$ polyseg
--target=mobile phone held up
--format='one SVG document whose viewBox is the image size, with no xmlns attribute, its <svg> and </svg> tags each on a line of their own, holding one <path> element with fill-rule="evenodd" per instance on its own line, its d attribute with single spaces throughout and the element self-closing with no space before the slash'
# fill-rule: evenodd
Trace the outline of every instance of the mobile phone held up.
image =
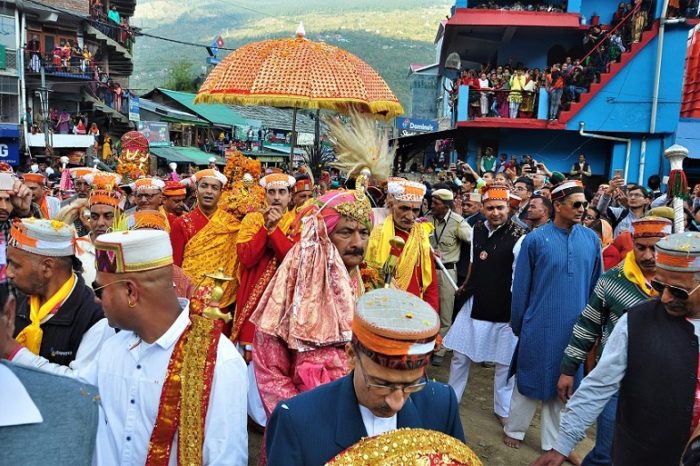
<svg viewBox="0 0 700 466">
<path fill-rule="evenodd" d="M 14 178 L 12 174 L 8 173 L 0 173 L 0 191 L 10 191 L 13 189 L 14 183 Z"/>
</svg>

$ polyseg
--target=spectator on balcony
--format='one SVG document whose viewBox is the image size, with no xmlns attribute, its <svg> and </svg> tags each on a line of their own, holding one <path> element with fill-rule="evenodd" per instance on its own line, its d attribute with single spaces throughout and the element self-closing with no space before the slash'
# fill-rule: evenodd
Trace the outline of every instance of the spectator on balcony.
<svg viewBox="0 0 700 466">
<path fill-rule="evenodd" d="M 83 73 L 87 73 L 90 68 L 92 59 L 92 54 L 86 45 L 82 50 L 81 70 Z"/>
<path fill-rule="evenodd" d="M 69 134 L 70 115 L 64 108 L 60 114 L 57 122 L 55 126 L 56 131 L 60 134 Z"/>
<path fill-rule="evenodd" d="M 559 67 L 558 64 L 554 64 L 551 69 L 547 82 L 547 90 L 549 94 L 549 119 L 553 121 L 557 119 L 562 96 L 563 95 L 564 79 Z"/>
<path fill-rule="evenodd" d="M 485 72 L 481 72 L 478 82 L 480 91 L 479 94 L 479 103 L 480 107 L 481 117 L 487 117 L 489 112 L 489 98 L 492 93 L 490 89 L 491 85 L 489 81 Z"/>
<path fill-rule="evenodd" d="M 123 91 L 121 86 L 119 83 L 115 83 L 114 86 L 113 90 L 114 94 L 113 103 L 113 107 L 117 112 L 121 112 L 122 104 L 122 95 Z"/>
<path fill-rule="evenodd" d="M 101 0 L 90 0 L 90 12 L 92 17 L 95 18 L 99 18 L 103 15 L 104 11 L 103 6 Z"/>
<path fill-rule="evenodd" d="M 52 66 L 54 72 L 61 71 L 62 65 L 62 45 L 56 44 L 52 50 Z"/>
<path fill-rule="evenodd" d="M 509 109 L 509 118 L 517 118 L 520 105 L 523 100 L 522 92 L 526 83 L 526 78 L 522 70 L 518 69 L 511 77 L 509 81 L 511 91 L 508 95 Z"/>
<path fill-rule="evenodd" d="M 115 6 L 111 6 L 108 12 L 107 16 L 110 21 L 118 25 L 122 24 L 121 23 L 121 19 L 119 14 Z"/>
<path fill-rule="evenodd" d="M 80 135 L 86 135 L 87 133 L 87 129 L 84 122 L 82 118 L 78 117 L 73 127 L 73 134 Z"/>
<path fill-rule="evenodd" d="M 29 66 L 31 70 L 35 72 L 39 72 L 41 67 L 41 52 L 40 43 L 38 35 L 34 34 L 31 40 L 27 44 L 27 50 L 29 53 Z"/>
<path fill-rule="evenodd" d="M 523 88 L 523 99 L 520 108 L 520 113 L 523 118 L 531 118 L 533 117 L 535 102 L 537 87 L 538 89 L 537 82 L 532 77 L 530 71 L 525 71 L 525 84 Z"/>
</svg>

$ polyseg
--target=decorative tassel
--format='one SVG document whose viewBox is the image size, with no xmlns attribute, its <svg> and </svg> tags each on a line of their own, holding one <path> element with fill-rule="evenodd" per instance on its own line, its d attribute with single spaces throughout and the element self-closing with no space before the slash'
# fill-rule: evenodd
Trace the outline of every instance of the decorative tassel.
<svg viewBox="0 0 700 466">
<path fill-rule="evenodd" d="M 686 176 L 682 169 L 671 170 L 669 175 L 667 197 L 670 198 L 680 198 L 686 200 L 689 198 L 688 191 L 688 184 Z"/>
</svg>

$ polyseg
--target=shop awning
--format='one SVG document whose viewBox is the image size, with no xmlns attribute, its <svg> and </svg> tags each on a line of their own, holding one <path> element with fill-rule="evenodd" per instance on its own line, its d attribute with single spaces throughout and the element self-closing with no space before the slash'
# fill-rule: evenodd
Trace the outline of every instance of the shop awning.
<svg viewBox="0 0 700 466">
<path fill-rule="evenodd" d="M 209 165 L 209 157 L 215 157 L 217 165 L 225 165 L 225 160 L 222 158 L 212 153 L 205 152 L 195 147 L 172 147 L 154 147 L 150 148 L 150 152 L 158 157 L 160 157 L 172 162 L 181 163 L 192 163 L 196 165 Z"/>
</svg>

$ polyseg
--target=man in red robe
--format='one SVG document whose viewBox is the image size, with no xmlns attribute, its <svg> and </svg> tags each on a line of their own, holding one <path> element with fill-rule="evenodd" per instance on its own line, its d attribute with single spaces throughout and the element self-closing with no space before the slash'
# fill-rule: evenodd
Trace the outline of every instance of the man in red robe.
<svg viewBox="0 0 700 466">
<path fill-rule="evenodd" d="M 181 267 L 187 276 L 196 284 L 200 282 L 204 273 L 213 273 L 222 268 L 224 274 L 236 278 L 237 256 L 230 246 L 235 243 L 240 224 L 235 217 L 219 207 L 219 200 L 227 179 L 221 172 L 210 169 L 198 171 L 191 179 L 196 185 L 197 206 L 190 212 L 176 219 L 171 225 L 170 237 L 173 249 L 174 264 Z M 236 279 L 223 283 L 224 295 L 218 303 L 222 311 L 235 302 L 238 283 Z"/>
<path fill-rule="evenodd" d="M 392 275 L 392 285 L 420 297 L 433 307 L 437 312 L 439 308 L 439 293 L 434 258 L 430 247 L 429 238 L 434 226 L 429 222 L 418 221 L 421 204 L 427 188 L 421 183 L 394 178 L 388 182 L 388 193 L 391 215 L 373 229 L 369 242 L 366 257 L 367 263 L 376 268 L 382 268 L 390 256 L 396 257 L 397 261 Z M 395 236 L 401 238 L 405 244 L 402 249 L 391 246 L 390 241 Z"/>
<path fill-rule="evenodd" d="M 291 198 L 291 190 L 295 183 L 294 177 L 281 173 L 273 173 L 261 178 L 260 185 L 264 188 L 266 207 L 262 212 L 252 212 L 246 215 L 242 221 L 237 240 L 236 248 L 240 264 L 240 285 L 238 289 L 236 315 L 230 338 L 244 349 L 244 359 L 250 361 L 255 328 L 249 319 L 267 285 L 275 274 L 277 267 L 294 244 L 290 234 L 290 227 L 296 215 L 295 211 L 287 211 Z"/>
<path fill-rule="evenodd" d="M 167 181 L 163 190 L 163 208 L 168 221 L 168 225 L 172 225 L 175 221 L 185 213 L 186 187 L 178 181 Z"/>
</svg>

